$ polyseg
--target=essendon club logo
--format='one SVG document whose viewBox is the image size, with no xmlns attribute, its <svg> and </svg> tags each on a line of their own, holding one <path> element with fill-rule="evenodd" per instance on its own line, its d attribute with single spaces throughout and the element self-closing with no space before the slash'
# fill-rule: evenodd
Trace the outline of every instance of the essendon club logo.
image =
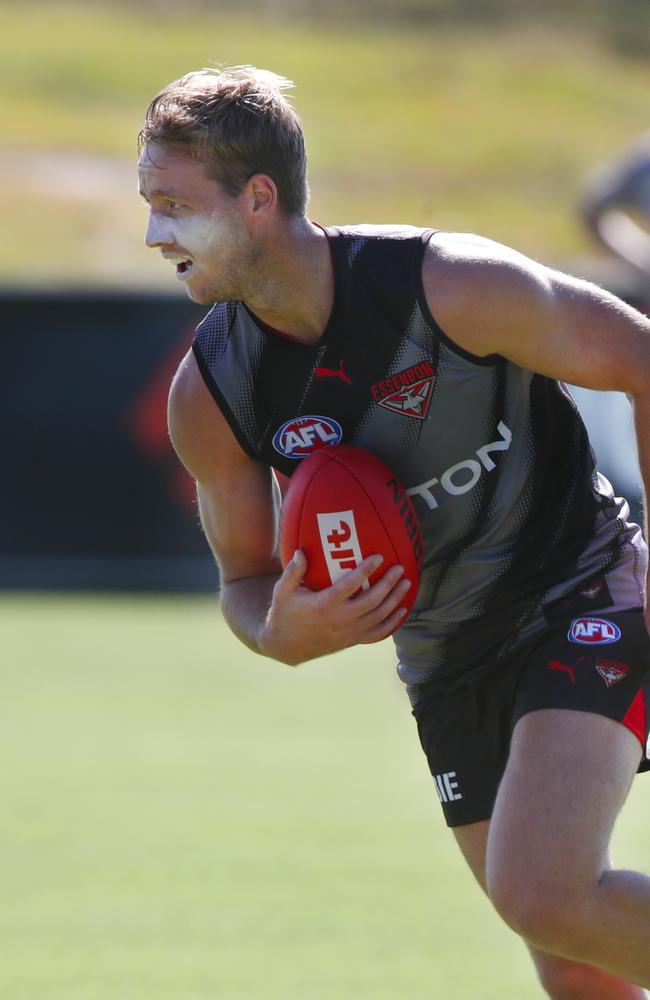
<svg viewBox="0 0 650 1000">
<path fill-rule="evenodd" d="M 323 553 L 332 584 L 336 582 L 343 574 L 359 565 L 363 558 L 361 551 L 353 510 L 336 512 L 318 513 L 317 517 L 319 533 Z M 362 589 L 367 589 L 369 585 L 366 581 Z"/>
<path fill-rule="evenodd" d="M 427 417 L 436 373 L 429 361 L 422 361 L 406 369 L 388 376 L 383 380 L 372 385 L 371 390 L 374 400 L 381 406 L 393 412 L 423 420 Z"/>
<path fill-rule="evenodd" d="M 581 617 L 572 621 L 567 636 L 570 642 L 587 645 L 603 645 L 617 642 L 621 636 L 621 631 L 615 623 L 603 618 L 593 617 Z"/>
<path fill-rule="evenodd" d="M 601 578 L 578 592 L 580 595 L 588 600 L 593 601 L 600 597 L 602 591 L 604 586 L 604 581 Z"/>
<path fill-rule="evenodd" d="M 605 682 L 608 687 L 609 687 L 623 680 L 628 674 L 630 669 L 628 665 L 618 662 L 598 657 L 595 664 L 597 671 Z"/>
</svg>

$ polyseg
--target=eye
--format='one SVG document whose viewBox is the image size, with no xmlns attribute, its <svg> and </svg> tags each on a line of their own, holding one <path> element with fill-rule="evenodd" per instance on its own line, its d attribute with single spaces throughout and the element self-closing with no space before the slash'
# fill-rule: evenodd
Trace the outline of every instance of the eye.
<svg viewBox="0 0 650 1000">
<path fill-rule="evenodd" d="M 186 207 L 183 203 L 177 201 L 167 200 L 167 206 L 168 210 L 173 211 L 177 211 L 182 209 Z"/>
</svg>

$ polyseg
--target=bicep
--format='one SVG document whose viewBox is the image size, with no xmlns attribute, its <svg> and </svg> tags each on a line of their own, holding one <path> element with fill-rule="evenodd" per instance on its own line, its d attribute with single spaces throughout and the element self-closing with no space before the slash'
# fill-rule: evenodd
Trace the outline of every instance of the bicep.
<svg viewBox="0 0 650 1000">
<path fill-rule="evenodd" d="M 648 318 L 612 294 L 592 284 L 564 274 L 550 272 L 549 299 L 544 317 L 544 325 L 529 338 L 524 338 L 521 350 L 538 362 L 536 371 L 591 389 L 621 391 L 635 397 L 650 389 L 650 322 Z M 518 350 L 511 348 L 515 361 Z"/>
<path fill-rule="evenodd" d="M 650 371 L 650 324 L 647 318 L 614 296 L 589 283 L 555 271 L 505 247 L 486 241 L 457 239 L 440 254 L 439 248 L 423 277 L 430 308 L 449 337 L 477 356 L 500 355 L 528 370 L 593 389 L 614 390 L 637 394 L 647 388 Z"/>
<path fill-rule="evenodd" d="M 277 553 L 278 502 L 271 471 L 261 466 L 257 468 L 236 468 L 205 481 L 197 481 L 197 493 L 202 526 L 210 545 L 219 564 L 223 583 L 253 576 L 271 575 L 281 571 Z"/>
<path fill-rule="evenodd" d="M 277 553 L 278 495 L 272 471 L 243 452 L 226 420 L 208 391 L 191 352 L 182 362 L 170 390 L 168 417 L 170 436 L 178 456 L 195 480 L 202 526 L 219 565 L 223 583 L 244 577 L 273 574 L 279 572 Z"/>
<path fill-rule="evenodd" d="M 496 352 L 524 368 L 546 376 L 590 389 L 619 391 L 635 397 L 647 391 L 650 386 L 650 323 L 646 317 L 612 294 L 590 283 L 532 263 L 513 282 L 517 290 L 514 296 L 510 293 L 507 280 L 495 282 L 502 320 L 489 332 Z"/>
</svg>

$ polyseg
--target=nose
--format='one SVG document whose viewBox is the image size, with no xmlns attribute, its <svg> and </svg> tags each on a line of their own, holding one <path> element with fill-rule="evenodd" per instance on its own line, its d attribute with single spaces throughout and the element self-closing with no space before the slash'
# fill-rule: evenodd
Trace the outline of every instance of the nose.
<svg viewBox="0 0 650 1000">
<path fill-rule="evenodd" d="M 167 218 L 156 213 L 150 210 L 148 224 L 145 239 L 146 246 L 153 248 L 173 244 L 173 237 L 169 230 Z"/>
</svg>

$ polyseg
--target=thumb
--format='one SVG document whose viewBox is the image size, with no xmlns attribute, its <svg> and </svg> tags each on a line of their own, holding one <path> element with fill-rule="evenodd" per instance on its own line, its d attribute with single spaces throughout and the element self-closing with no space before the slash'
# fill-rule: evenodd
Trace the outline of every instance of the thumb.
<svg viewBox="0 0 650 1000">
<path fill-rule="evenodd" d="M 283 574 L 284 580 L 288 586 L 288 589 L 297 589 L 302 583 L 307 567 L 307 561 L 303 551 L 297 548 L 292 558 L 286 566 Z"/>
</svg>

